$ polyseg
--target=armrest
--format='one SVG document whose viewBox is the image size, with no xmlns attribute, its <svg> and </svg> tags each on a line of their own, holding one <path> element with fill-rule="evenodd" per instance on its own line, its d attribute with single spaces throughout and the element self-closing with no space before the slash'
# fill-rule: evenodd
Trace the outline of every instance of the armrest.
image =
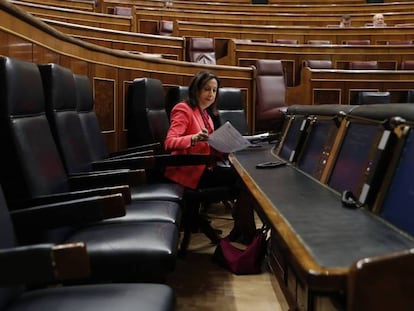
<svg viewBox="0 0 414 311">
<path fill-rule="evenodd" d="M 32 229 L 50 229 L 70 225 L 79 225 L 91 222 L 100 221 L 104 219 L 124 216 L 126 212 L 122 194 L 121 193 L 104 196 L 91 197 L 69 201 L 62 202 L 11 211 L 10 215 L 14 224 L 16 231 Z"/>
<path fill-rule="evenodd" d="M 92 162 L 92 166 L 93 170 L 102 170 L 125 169 L 150 169 L 154 167 L 155 163 L 154 159 L 154 155 L 143 155 L 145 156 L 140 156 L 124 158 L 118 158 L 99 161 Z"/>
<path fill-rule="evenodd" d="M 131 147 L 127 149 L 115 152 L 110 153 L 109 155 L 111 158 L 114 157 L 120 156 L 127 155 L 132 153 L 149 151 L 153 152 L 154 150 L 157 151 L 161 150 L 162 146 L 159 142 L 154 143 L 148 144 L 132 147 Z"/>
<path fill-rule="evenodd" d="M 107 160 L 124 159 L 125 158 L 137 157 L 141 156 L 152 155 L 154 154 L 154 150 L 146 150 L 144 151 L 131 152 L 129 153 L 121 154 L 110 156 Z"/>
<path fill-rule="evenodd" d="M 93 162 L 93 170 L 123 169 L 127 168 L 136 169 L 145 169 L 162 168 L 168 166 L 189 166 L 196 165 L 209 164 L 212 160 L 210 156 L 211 155 L 201 154 L 173 155 L 169 154 L 159 154 L 155 155 L 149 155 L 137 157 L 127 158 L 122 158 L 110 160 L 105 160 L 97 162 Z"/>
<path fill-rule="evenodd" d="M 89 267 L 89 260 L 84 243 L 73 243 L 61 245 L 43 244 L 9 248 L 0 250 L 0 285 L 3 286 L 9 286 L 21 284 L 40 283 L 51 283 L 58 280 L 82 278 L 88 276 L 90 272 Z"/>
<path fill-rule="evenodd" d="M 125 204 L 129 204 L 131 201 L 131 195 L 130 190 L 128 185 L 120 185 L 122 186 L 105 187 L 62 193 L 40 196 L 22 201 L 9 202 L 9 205 L 14 209 L 28 208 L 30 207 L 67 201 L 90 197 L 95 196 L 100 196 L 121 193 L 123 197 Z"/>
<path fill-rule="evenodd" d="M 95 171 L 88 173 L 83 173 L 71 175 L 69 177 L 69 182 L 72 189 L 78 190 L 111 186 L 126 185 L 138 185 L 146 183 L 146 174 L 145 170 L 116 169 L 118 170 Z"/>
</svg>

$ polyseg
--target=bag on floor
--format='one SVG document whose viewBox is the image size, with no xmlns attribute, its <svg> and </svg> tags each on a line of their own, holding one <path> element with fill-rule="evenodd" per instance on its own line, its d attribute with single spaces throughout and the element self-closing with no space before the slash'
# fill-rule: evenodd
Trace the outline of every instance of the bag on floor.
<svg viewBox="0 0 414 311">
<path fill-rule="evenodd" d="M 268 229 L 264 227 L 257 230 L 250 244 L 247 245 L 231 241 L 229 236 L 221 239 L 214 252 L 213 259 L 221 265 L 235 274 L 239 275 L 252 274 L 257 274 L 261 273 L 261 267 L 267 248 L 267 237 Z"/>
</svg>

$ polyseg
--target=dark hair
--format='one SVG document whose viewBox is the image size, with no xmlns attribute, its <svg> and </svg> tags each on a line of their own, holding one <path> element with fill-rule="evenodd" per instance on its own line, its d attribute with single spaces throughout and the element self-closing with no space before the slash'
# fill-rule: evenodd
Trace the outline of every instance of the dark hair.
<svg viewBox="0 0 414 311">
<path fill-rule="evenodd" d="M 216 101 L 218 97 L 220 86 L 220 81 L 216 75 L 207 71 L 201 71 L 203 72 L 198 72 L 193 78 L 190 84 L 188 92 L 188 98 L 187 103 L 193 108 L 198 106 L 198 95 L 199 93 L 203 88 L 206 84 L 206 83 L 212 79 L 215 79 L 217 82 L 217 90 L 215 100 L 213 104 L 208 109 L 214 113 L 215 113 L 216 109 Z"/>
</svg>

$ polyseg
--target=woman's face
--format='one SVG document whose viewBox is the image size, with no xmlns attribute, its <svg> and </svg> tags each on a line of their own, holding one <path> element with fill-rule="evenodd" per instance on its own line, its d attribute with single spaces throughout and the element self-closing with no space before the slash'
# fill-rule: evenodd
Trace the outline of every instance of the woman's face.
<svg viewBox="0 0 414 311">
<path fill-rule="evenodd" d="M 204 110 L 214 103 L 216 96 L 218 87 L 218 83 L 216 79 L 213 78 L 208 81 L 207 82 L 202 88 L 199 92 L 198 97 L 198 104 L 200 108 Z"/>
</svg>

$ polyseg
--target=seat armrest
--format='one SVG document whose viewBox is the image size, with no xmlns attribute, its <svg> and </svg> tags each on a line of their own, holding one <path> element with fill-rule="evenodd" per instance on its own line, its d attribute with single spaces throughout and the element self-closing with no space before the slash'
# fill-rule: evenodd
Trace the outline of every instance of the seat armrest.
<svg viewBox="0 0 414 311">
<path fill-rule="evenodd" d="M 109 155 L 111 158 L 119 156 L 122 156 L 139 152 L 151 151 L 152 152 L 157 151 L 157 152 L 162 149 L 162 145 L 158 142 L 154 143 L 137 146 L 131 147 L 127 149 L 115 152 L 110 153 Z"/>
<path fill-rule="evenodd" d="M 61 193 L 49 195 L 40 196 L 33 198 L 20 201 L 14 201 L 8 202 L 11 209 L 15 209 L 28 208 L 30 207 L 67 201 L 90 197 L 108 195 L 112 194 L 121 193 L 123 197 L 125 204 L 129 204 L 131 201 L 131 195 L 130 190 L 128 185 L 122 185 L 120 186 L 104 187 Z"/>
<path fill-rule="evenodd" d="M 126 153 L 119 152 L 119 154 L 115 154 L 106 159 L 100 160 L 102 161 L 106 160 L 125 159 L 133 157 L 137 157 L 149 155 L 153 155 L 154 154 L 154 150 L 151 149 L 151 150 L 138 151 L 134 152 L 124 152 Z"/>
<path fill-rule="evenodd" d="M 2 249 L 0 251 L 0 286 L 10 286 L 22 284 L 48 283 L 52 283 L 58 280 L 75 279 L 83 278 L 88 276 L 90 272 L 89 267 L 89 260 L 84 243 L 72 243 L 62 245 L 42 244 Z"/>
<path fill-rule="evenodd" d="M 92 167 L 94 171 L 98 170 L 102 170 L 133 169 L 153 169 L 155 164 L 153 155 L 142 155 L 140 156 L 131 157 L 125 158 L 117 158 L 108 160 L 96 161 L 92 163 Z"/>
<path fill-rule="evenodd" d="M 129 186 L 145 184 L 146 182 L 146 174 L 145 170 L 116 169 L 116 170 L 95 171 L 86 173 L 75 174 L 69 175 L 69 182 L 72 190 L 80 190 L 94 188 L 113 186 L 124 185 L 131 185 Z"/>
<path fill-rule="evenodd" d="M 100 221 L 105 219 L 124 216 L 126 212 L 122 194 L 119 193 L 110 195 L 91 197 L 68 201 L 43 205 L 12 211 L 10 213 L 16 232 L 23 230 L 34 229 L 50 229 L 65 226 L 81 225 L 86 223 Z"/>
</svg>

